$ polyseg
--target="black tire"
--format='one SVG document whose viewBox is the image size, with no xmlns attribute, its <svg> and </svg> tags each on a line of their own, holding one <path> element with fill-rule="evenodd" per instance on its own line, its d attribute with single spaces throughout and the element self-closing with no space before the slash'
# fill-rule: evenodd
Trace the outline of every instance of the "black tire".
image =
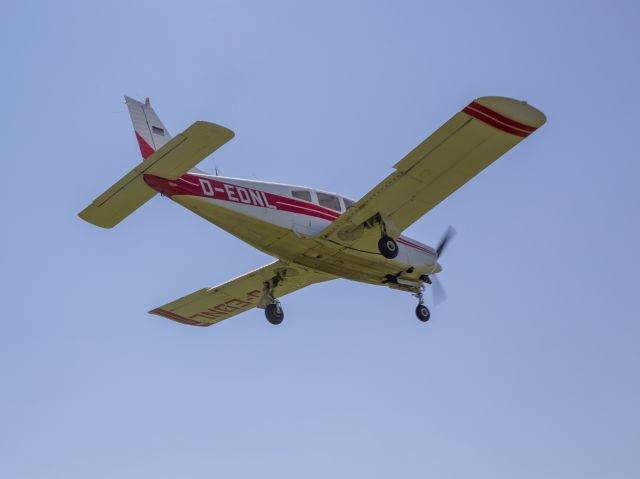
<svg viewBox="0 0 640 479">
<path fill-rule="evenodd" d="M 283 321 L 284 317 L 284 313 L 282 308 L 277 304 L 273 303 L 266 306 L 265 311 L 265 315 L 267 319 L 271 324 L 275 325 L 279 325 Z"/>
<path fill-rule="evenodd" d="M 398 246 L 396 242 L 391 237 L 387 236 L 383 236 L 378 243 L 379 250 L 382 255 L 387 259 L 391 259 L 395 258 L 398 254 Z"/>
<path fill-rule="evenodd" d="M 418 305 L 416 309 L 416 315 L 420 321 L 425 322 L 427 322 L 430 318 L 430 312 L 426 305 Z"/>
</svg>

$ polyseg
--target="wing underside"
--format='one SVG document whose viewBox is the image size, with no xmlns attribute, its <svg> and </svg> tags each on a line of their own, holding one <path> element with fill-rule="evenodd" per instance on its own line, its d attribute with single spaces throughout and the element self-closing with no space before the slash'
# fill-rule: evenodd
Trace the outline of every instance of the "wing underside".
<svg viewBox="0 0 640 479">
<path fill-rule="evenodd" d="M 335 277 L 327 274 L 291 266 L 281 261 L 275 262 L 215 287 L 202 289 L 149 312 L 185 324 L 197 326 L 209 326 L 234 316 L 255 307 L 264 307 L 265 297 L 265 284 L 277 279 L 274 291 L 275 296 L 280 297 L 312 284 L 329 280 Z"/>
<path fill-rule="evenodd" d="M 391 235 L 396 236 L 531 133 L 544 124 L 546 118 L 541 112 L 523 102 L 503 97 L 484 97 L 474 101 L 454 116 L 395 165 L 395 171 L 357 202 L 337 220 L 320 233 L 319 237 L 353 247 L 379 238 L 379 231 L 371 228 L 382 221 Z"/>
</svg>

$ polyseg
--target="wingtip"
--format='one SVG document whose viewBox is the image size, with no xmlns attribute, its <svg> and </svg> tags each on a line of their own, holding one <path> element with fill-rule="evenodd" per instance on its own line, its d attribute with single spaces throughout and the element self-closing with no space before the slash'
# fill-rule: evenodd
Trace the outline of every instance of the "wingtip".
<svg viewBox="0 0 640 479">
<path fill-rule="evenodd" d="M 488 96 L 479 98 L 474 101 L 480 104 L 511 119 L 537 129 L 546 123 L 547 118 L 545 114 L 525 101 L 499 96 Z"/>
<path fill-rule="evenodd" d="M 180 323 L 193 326 L 206 327 L 210 326 L 215 323 L 208 323 L 202 322 L 188 318 L 183 317 L 178 314 L 172 312 L 161 308 L 156 308 L 148 312 L 150 314 L 159 316 Z"/>
</svg>

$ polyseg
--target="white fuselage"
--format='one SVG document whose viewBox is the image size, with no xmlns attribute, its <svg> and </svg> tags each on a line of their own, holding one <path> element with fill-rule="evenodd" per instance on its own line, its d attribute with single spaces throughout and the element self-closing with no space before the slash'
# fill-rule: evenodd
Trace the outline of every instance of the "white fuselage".
<svg viewBox="0 0 640 479">
<path fill-rule="evenodd" d="M 318 237 L 321 232 L 334 221 L 354 202 L 339 195 L 304 187 L 216 176 L 200 173 L 191 172 L 174 181 L 146 175 L 145 180 L 149 185 L 178 203 L 260 250 L 284 261 L 338 276 L 374 284 L 385 284 L 403 289 L 415 288 L 420 281 L 420 276 L 440 271 L 435 250 L 429 246 L 403 236 L 396 237 L 399 250 L 397 257 L 392 260 L 384 258 L 378 251 L 375 241 L 357 248 L 345 247 Z M 389 284 L 388 275 L 396 277 L 400 283 Z M 407 283 L 410 287 L 404 288 L 403 282 Z"/>
</svg>

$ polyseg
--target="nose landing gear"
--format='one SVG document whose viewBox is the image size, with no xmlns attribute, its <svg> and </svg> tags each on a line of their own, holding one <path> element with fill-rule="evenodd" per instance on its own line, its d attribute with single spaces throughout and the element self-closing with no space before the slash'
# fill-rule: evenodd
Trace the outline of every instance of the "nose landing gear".
<svg viewBox="0 0 640 479">
<path fill-rule="evenodd" d="M 414 294 L 418 299 L 419 303 L 415 311 L 418 319 L 423 322 L 427 322 L 430 318 L 430 311 L 424 303 L 423 292 L 424 288 L 422 285 L 418 292 Z"/>
<path fill-rule="evenodd" d="M 427 322 L 430 318 L 430 310 L 423 304 L 419 304 L 416 308 L 416 315 L 419 320 L 423 322 Z"/>
</svg>

